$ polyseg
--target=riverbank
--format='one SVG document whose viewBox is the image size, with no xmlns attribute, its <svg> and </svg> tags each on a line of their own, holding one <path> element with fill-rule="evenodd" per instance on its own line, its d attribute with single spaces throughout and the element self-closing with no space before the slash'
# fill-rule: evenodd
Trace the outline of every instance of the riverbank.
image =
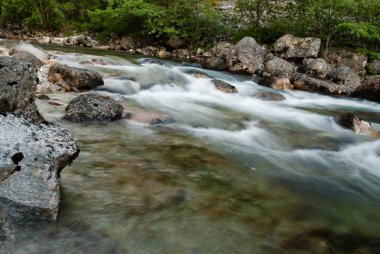
<svg viewBox="0 0 380 254">
<path fill-rule="evenodd" d="M 370 59 L 365 55 L 352 52 L 348 50 L 331 50 L 327 52 L 321 52 L 321 40 L 317 38 L 301 38 L 290 35 L 285 35 L 277 40 L 273 45 L 259 45 L 253 38 L 247 37 L 243 39 L 235 45 L 228 42 L 221 42 L 215 45 L 209 50 L 186 48 L 185 42 L 176 37 L 168 41 L 166 45 L 150 45 L 130 37 L 111 37 L 107 43 L 98 43 L 89 36 L 84 34 L 67 37 L 61 36 L 45 36 L 41 34 L 25 34 L 21 31 L 16 33 L 2 32 L 7 37 L 21 39 L 41 44 L 50 44 L 66 46 L 79 46 L 109 50 L 114 50 L 134 54 L 139 54 L 149 57 L 164 59 L 173 59 L 177 61 L 183 61 L 207 69 L 252 75 L 259 84 L 277 89 L 294 89 L 327 94 L 337 96 L 355 97 L 380 102 L 379 92 L 380 88 L 380 60 Z"/>
</svg>

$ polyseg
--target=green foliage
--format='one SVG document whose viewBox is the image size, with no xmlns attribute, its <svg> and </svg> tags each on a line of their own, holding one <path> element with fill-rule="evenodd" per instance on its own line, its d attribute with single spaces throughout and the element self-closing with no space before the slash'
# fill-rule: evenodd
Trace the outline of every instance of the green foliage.
<svg viewBox="0 0 380 254">
<path fill-rule="evenodd" d="M 147 38 L 161 38 L 173 35 L 188 39 L 196 40 L 208 35 L 212 35 L 219 21 L 219 17 L 214 9 L 205 1 L 195 0 L 185 1 L 181 0 L 167 1 L 128 0 L 127 0 L 108 0 L 107 9 L 97 9 L 89 13 L 90 17 L 90 28 L 99 31 L 114 32 L 120 34 L 130 34 L 138 36 L 143 36 Z"/>
</svg>

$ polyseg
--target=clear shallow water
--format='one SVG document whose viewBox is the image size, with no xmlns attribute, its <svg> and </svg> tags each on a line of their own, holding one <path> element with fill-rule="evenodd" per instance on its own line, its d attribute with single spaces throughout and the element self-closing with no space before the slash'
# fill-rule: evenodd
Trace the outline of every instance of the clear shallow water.
<svg viewBox="0 0 380 254">
<path fill-rule="evenodd" d="M 46 101 L 38 101 L 38 106 L 47 119 L 65 126 L 72 132 L 81 150 L 79 158 L 62 172 L 62 200 L 58 224 L 33 226 L 13 230 L 14 238 L 7 241 L 1 250 L 10 253 L 378 253 L 380 246 L 380 139 L 357 136 L 350 131 L 340 128 L 334 118 L 347 111 L 351 111 L 370 121 L 380 130 L 380 105 L 372 102 L 337 98 L 295 91 L 280 92 L 287 100 L 279 102 L 263 101 L 253 96 L 259 92 L 271 92 L 268 88 L 258 86 L 247 77 L 203 70 L 210 75 L 227 81 L 236 86 L 239 94 L 226 94 L 216 90 L 209 80 L 196 78 L 188 74 L 193 68 L 179 66 L 173 62 L 165 62 L 164 66 L 139 64 L 140 58 L 105 51 L 85 50 L 75 54 L 76 49 L 59 48 L 51 52 L 62 62 L 79 68 L 82 60 L 102 59 L 109 64 L 86 67 L 101 72 L 106 84 L 95 92 L 107 94 L 120 102 L 128 112 L 162 112 L 172 117 L 176 123 L 160 126 L 150 126 L 123 120 L 107 124 L 90 125 L 72 124 L 61 120 L 65 105 L 78 95 L 73 93 L 48 95 L 53 99 L 62 102 L 63 106 L 52 106 Z"/>
</svg>

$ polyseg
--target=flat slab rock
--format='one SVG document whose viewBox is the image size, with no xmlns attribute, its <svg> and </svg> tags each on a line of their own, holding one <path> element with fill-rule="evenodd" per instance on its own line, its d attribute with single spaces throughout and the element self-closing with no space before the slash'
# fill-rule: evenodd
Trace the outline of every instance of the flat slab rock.
<svg viewBox="0 0 380 254">
<path fill-rule="evenodd" d="M 60 197 L 59 182 L 58 180 L 60 171 L 77 157 L 79 151 L 70 133 L 57 125 L 41 122 L 32 122 L 23 117 L 10 114 L 0 114 L 0 199 L 0 216 L 6 216 L 17 222 L 27 221 L 54 220 L 57 218 Z"/>
</svg>

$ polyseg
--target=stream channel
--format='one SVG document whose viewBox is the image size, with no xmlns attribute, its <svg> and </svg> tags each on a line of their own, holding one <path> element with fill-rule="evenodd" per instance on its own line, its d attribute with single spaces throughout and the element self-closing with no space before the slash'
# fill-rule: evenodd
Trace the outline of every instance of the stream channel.
<svg viewBox="0 0 380 254">
<path fill-rule="evenodd" d="M 96 58 L 108 64 L 84 67 L 100 72 L 106 84 L 92 92 L 108 95 L 118 101 L 129 112 L 161 112 L 171 117 L 172 122 L 153 126 L 125 120 L 104 124 L 75 124 L 62 120 L 65 106 L 79 93 L 50 93 L 49 97 L 63 105 L 50 105 L 47 100 L 37 100 L 38 107 L 46 119 L 64 126 L 72 133 L 82 152 L 72 165 L 64 169 L 61 174 L 62 198 L 58 223 L 33 225 L 14 230 L 13 236 L 2 248 L 8 253 L 184 253 L 188 254 L 226 253 L 380 253 L 380 139 L 355 135 L 352 131 L 341 128 L 335 119 L 345 112 L 353 112 L 380 130 L 380 104 L 349 98 L 339 98 L 298 91 L 277 91 L 255 84 L 251 77 L 187 67 L 173 61 L 163 61 L 164 65 L 152 64 L 141 64 L 142 56 L 93 49 L 50 47 L 49 51 L 62 63 L 75 67 L 83 67 L 79 62 Z M 237 88 L 239 94 L 227 94 L 216 89 L 209 79 L 197 78 L 190 74 L 195 71 L 201 71 L 215 78 L 225 80 Z M 285 101 L 265 101 L 254 95 L 271 92 L 284 95 Z"/>
</svg>

